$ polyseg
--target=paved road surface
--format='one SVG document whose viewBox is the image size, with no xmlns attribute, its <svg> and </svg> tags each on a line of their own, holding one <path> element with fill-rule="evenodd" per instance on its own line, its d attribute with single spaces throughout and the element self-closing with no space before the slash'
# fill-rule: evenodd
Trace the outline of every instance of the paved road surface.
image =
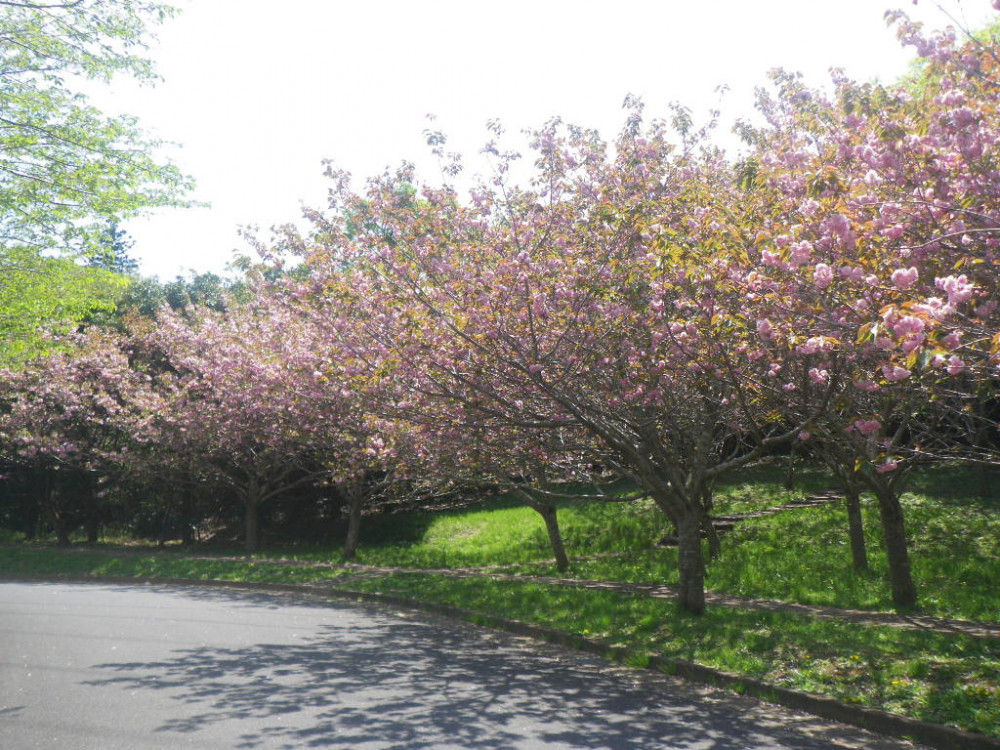
<svg viewBox="0 0 1000 750">
<path fill-rule="evenodd" d="M 0 583 L 0 747 L 4 750 L 145 750 L 149 748 L 353 748 L 519 750 L 551 748 L 730 750 L 862 748 L 869 750 L 898 750 L 912 746 L 742 698 L 650 674 L 620 669 L 561 649 L 438 620 L 346 604 L 314 602 L 285 596 L 209 588 L 142 585 Z"/>
</svg>

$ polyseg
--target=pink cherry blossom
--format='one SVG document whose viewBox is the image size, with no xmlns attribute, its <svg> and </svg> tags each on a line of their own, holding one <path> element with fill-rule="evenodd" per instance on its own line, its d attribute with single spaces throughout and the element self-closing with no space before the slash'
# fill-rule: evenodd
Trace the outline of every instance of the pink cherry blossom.
<svg viewBox="0 0 1000 750">
<path fill-rule="evenodd" d="M 866 436 L 874 433 L 880 430 L 882 426 L 881 422 L 876 419 L 863 420 L 859 419 L 853 423 L 853 427 L 861 434 Z"/>
<path fill-rule="evenodd" d="M 831 338 L 824 336 L 814 336 L 806 340 L 803 344 L 799 346 L 798 351 L 804 354 L 813 354 L 832 351 L 835 347 L 835 342 Z"/>
<path fill-rule="evenodd" d="M 799 265 L 807 263 L 809 261 L 813 251 L 812 243 L 804 240 L 791 244 L 791 250 L 790 261 L 794 264 Z"/>
<path fill-rule="evenodd" d="M 827 383 L 829 379 L 829 374 L 826 369 L 811 368 L 808 372 L 809 377 L 814 383 L 821 384 Z"/>
<path fill-rule="evenodd" d="M 998 303 L 994 300 L 990 300 L 990 301 L 976 307 L 975 314 L 978 318 L 985 319 L 989 318 L 998 308 Z"/>
<path fill-rule="evenodd" d="M 912 374 L 911 371 L 903 367 L 896 365 L 886 364 L 882 369 L 883 374 L 888 381 L 895 382 L 908 378 Z"/>
<path fill-rule="evenodd" d="M 918 317 L 910 315 L 906 315 L 899 318 L 892 323 L 888 323 L 897 336 L 903 336 L 922 333 L 925 329 L 926 325 L 924 321 Z"/>
<path fill-rule="evenodd" d="M 947 293 L 948 297 L 948 304 L 954 307 L 963 303 L 971 299 L 975 290 L 975 286 L 970 283 L 966 275 L 964 274 L 957 276 L 952 275 L 945 277 L 935 279 L 935 284 L 938 288 Z"/>
<path fill-rule="evenodd" d="M 820 208 L 820 204 L 812 198 L 808 198 L 802 202 L 799 208 L 800 213 L 805 217 L 810 218 L 816 215 Z"/>
<path fill-rule="evenodd" d="M 906 269 L 897 269 L 891 273 L 891 281 L 898 289 L 905 289 L 914 285 L 917 281 L 919 277 L 919 273 L 917 267 L 911 267 Z"/>
<path fill-rule="evenodd" d="M 830 266 L 825 263 L 820 263 L 815 266 L 814 275 L 814 283 L 816 287 L 822 289 L 829 286 L 833 279 L 833 272 Z"/>
</svg>

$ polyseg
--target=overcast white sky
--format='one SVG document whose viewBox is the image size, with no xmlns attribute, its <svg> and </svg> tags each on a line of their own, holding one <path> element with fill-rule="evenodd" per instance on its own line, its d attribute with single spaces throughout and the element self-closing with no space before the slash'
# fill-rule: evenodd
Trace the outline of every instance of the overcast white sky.
<svg viewBox="0 0 1000 750">
<path fill-rule="evenodd" d="M 843 67 L 855 78 L 891 80 L 905 70 L 908 58 L 882 19 L 886 8 L 901 7 L 938 29 L 950 21 L 928 0 L 793 0 L 467 0 L 174 0 L 184 11 L 160 29 L 152 53 L 165 80 L 153 90 L 119 82 L 93 99 L 103 109 L 136 114 L 149 133 L 181 145 L 167 154 L 199 182 L 194 196 L 211 207 L 171 210 L 127 224 L 143 273 L 167 279 L 190 270 L 222 272 L 236 248 L 247 249 L 236 231 L 239 225 L 269 226 L 299 219 L 302 204 L 323 206 L 326 192 L 321 161 L 328 158 L 352 172 L 357 182 L 407 158 L 420 164 L 427 151 L 422 135 L 431 112 L 474 172 L 478 148 L 487 140 L 485 121 L 498 117 L 511 133 L 540 125 L 555 114 L 613 137 L 623 121 L 622 102 L 629 92 L 643 97 L 649 116 L 666 115 L 668 102 L 679 101 L 702 113 L 716 105 L 718 85 L 730 86 L 722 109 L 734 117 L 751 113 L 754 87 L 765 82 L 767 70 L 777 66 L 800 71 L 816 86 L 826 83 L 830 66 Z M 940 4 L 975 28 L 991 17 L 988 0 L 942 0 Z"/>
</svg>

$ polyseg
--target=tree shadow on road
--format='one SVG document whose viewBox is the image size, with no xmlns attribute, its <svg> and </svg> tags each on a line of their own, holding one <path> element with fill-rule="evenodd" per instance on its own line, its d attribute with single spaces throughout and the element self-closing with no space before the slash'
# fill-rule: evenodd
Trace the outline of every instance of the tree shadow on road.
<svg viewBox="0 0 1000 750">
<path fill-rule="evenodd" d="M 204 647 L 175 650 L 167 660 L 97 664 L 108 676 L 85 684 L 162 691 L 178 703 L 176 717 L 163 722 L 157 731 L 190 735 L 224 722 L 245 721 L 252 730 L 242 730 L 239 747 L 327 748 L 352 747 L 509 749 L 514 748 L 694 748 L 720 750 L 779 748 L 826 750 L 831 747 L 900 748 L 903 744 L 786 711 L 753 700 L 698 687 L 670 678 L 622 668 L 565 650 L 459 624 L 369 610 L 373 617 L 329 625 L 294 644 L 259 643 L 239 648 Z M 192 589 L 188 595 L 272 608 L 291 605 L 358 613 L 353 605 L 302 602 L 299 598 Z"/>
</svg>

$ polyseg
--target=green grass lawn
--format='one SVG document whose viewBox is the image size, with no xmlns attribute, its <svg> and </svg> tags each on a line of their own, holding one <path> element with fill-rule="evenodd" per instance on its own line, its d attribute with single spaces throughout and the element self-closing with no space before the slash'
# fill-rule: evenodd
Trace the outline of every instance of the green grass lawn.
<svg viewBox="0 0 1000 750">
<path fill-rule="evenodd" d="M 527 621 L 624 646 L 636 653 L 683 659 L 850 701 L 1000 737 L 1000 645 L 999 641 L 824 621 L 783 613 L 761 613 L 714 607 L 702 618 L 682 616 L 669 601 L 527 581 L 453 578 L 411 572 L 415 569 L 519 564 L 503 573 L 556 574 L 542 521 L 534 511 L 499 497 L 470 508 L 431 513 L 405 513 L 366 518 L 357 563 L 400 567 L 411 571 L 344 583 L 356 590 L 394 593 L 492 615 Z M 723 539 L 723 555 L 708 565 L 707 586 L 718 591 L 776 600 L 891 611 L 876 507 L 865 499 L 865 522 L 871 569 L 863 574 L 852 571 L 844 510 L 840 502 L 745 521 Z M 939 466 L 914 476 L 903 499 L 922 613 L 1000 623 L 1000 497 L 978 498 L 972 471 Z M 252 558 L 236 550 L 98 546 L 93 549 L 58 550 L 49 546 L 13 545 L 8 538 L 0 549 L 0 572 L 210 579 L 287 583 L 337 580 L 356 571 L 329 565 L 342 562 L 338 549 L 290 547 L 267 549 Z M 569 555 L 581 557 L 564 576 L 657 583 L 676 582 L 676 551 L 655 546 L 671 528 L 652 502 L 567 502 L 559 512 Z M 749 468 L 716 487 L 716 515 L 773 507 L 833 486 L 830 478 L 816 468 L 799 468 L 793 492 L 783 488 L 784 466 L 776 462 Z M 274 558 L 298 561 L 297 565 L 268 562 Z"/>
<path fill-rule="evenodd" d="M 352 574 L 348 570 L 329 567 L 318 567 L 274 564 L 261 560 L 248 559 L 238 560 L 186 556 L 179 553 L 137 553 L 133 551 L 116 551 L 112 549 L 76 550 L 30 547 L 26 548 L 0 547 L 0 575 L 40 575 L 186 578 L 191 579 L 283 583 L 304 583 L 335 579 Z"/>
</svg>

